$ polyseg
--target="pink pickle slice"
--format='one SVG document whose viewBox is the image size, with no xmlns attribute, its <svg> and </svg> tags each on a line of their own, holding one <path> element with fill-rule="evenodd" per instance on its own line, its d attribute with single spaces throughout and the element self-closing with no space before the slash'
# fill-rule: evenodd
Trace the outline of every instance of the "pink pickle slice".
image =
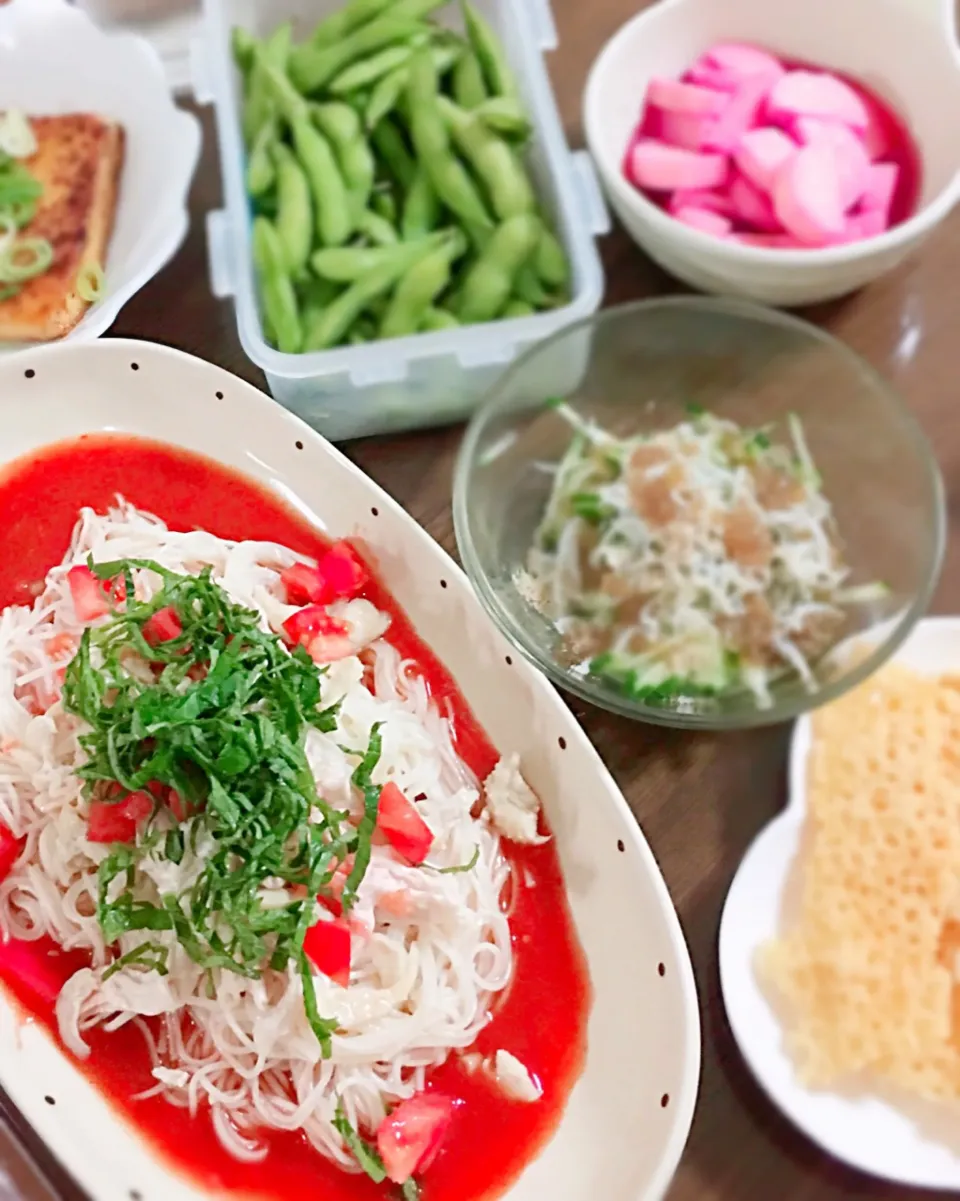
<svg viewBox="0 0 960 1201">
<path fill-rule="evenodd" d="M 808 245 L 788 234 L 771 234 L 736 233 L 729 235 L 729 239 L 744 245 L 769 249 L 809 249 Z"/>
<path fill-rule="evenodd" d="M 862 138 L 847 125 L 834 121 L 811 117 L 801 117 L 796 120 L 794 127 L 799 140 L 806 145 L 818 143 L 828 146 L 834 151 L 841 180 L 844 207 L 849 210 L 861 200 L 870 175 L 870 159 Z"/>
<path fill-rule="evenodd" d="M 845 210 L 835 155 L 830 147 L 818 143 L 803 147 L 784 165 L 775 182 L 773 193 L 774 210 L 785 231 L 809 246 L 823 246 L 843 239 L 846 229 Z"/>
<path fill-rule="evenodd" d="M 641 187 L 657 191 L 673 191 L 679 189 L 707 189 L 720 186 L 725 182 L 728 171 L 727 161 L 723 155 L 698 153 L 654 140 L 638 142 L 632 151 L 631 164 L 634 181 Z"/>
<path fill-rule="evenodd" d="M 879 235 L 889 228 L 888 222 L 880 212 L 866 212 L 847 217 L 844 241 L 852 242 Z"/>
<path fill-rule="evenodd" d="M 734 161 L 741 172 L 748 180 L 762 190 L 769 192 L 777 174 L 788 158 L 796 152 L 798 145 L 785 133 L 776 127 L 761 127 L 746 132 L 742 137 L 734 153 Z"/>
<path fill-rule="evenodd" d="M 769 197 L 742 175 L 734 179 L 729 190 L 729 196 L 736 216 L 740 221 L 758 232 L 769 233 L 783 233 L 782 227 Z"/>
<path fill-rule="evenodd" d="M 719 191 L 697 190 L 678 190 L 672 194 L 669 205 L 670 212 L 675 215 L 682 209 L 687 208 L 706 210 L 728 217 L 734 216 L 734 207 L 727 194 Z"/>
<path fill-rule="evenodd" d="M 707 63 L 720 70 L 742 79 L 757 75 L 768 75 L 775 79 L 785 73 L 785 68 L 777 57 L 757 47 L 747 44 L 730 42 L 714 44 L 703 56 Z"/>
<path fill-rule="evenodd" d="M 869 166 L 867 179 L 860 205 L 861 213 L 879 214 L 884 223 L 884 229 L 889 224 L 890 212 L 900 172 L 899 165 L 890 163 L 880 163 Z"/>
<path fill-rule="evenodd" d="M 684 81 L 715 90 L 728 93 L 735 92 L 743 81 L 741 76 L 714 66 L 705 59 L 700 59 L 684 75 Z"/>
<path fill-rule="evenodd" d="M 704 142 L 704 148 L 731 154 L 745 133 L 756 124 L 762 106 L 767 98 L 771 84 L 769 76 L 758 75 L 744 80 L 722 113 L 713 123 Z"/>
<path fill-rule="evenodd" d="M 717 236 L 724 237 L 730 233 L 732 226 L 730 219 L 714 211 L 693 207 L 682 207 L 673 214 L 678 221 L 703 232 Z"/>
<path fill-rule="evenodd" d="M 729 100 L 728 95 L 714 89 L 667 78 L 654 78 L 649 82 L 646 99 L 648 103 L 670 113 L 706 116 L 718 113 L 725 107 Z"/>
<path fill-rule="evenodd" d="M 839 121 L 861 132 L 868 128 L 869 115 L 866 105 L 856 91 L 840 79 L 828 73 L 802 70 L 789 71 L 775 82 L 770 92 L 768 106 L 771 115 L 789 121 L 802 116 L 813 116 Z"/>
<path fill-rule="evenodd" d="M 687 150 L 698 151 L 703 147 L 712 127 L 711 119 L 702 116 L 678 112 L 663 111 L 660 116 L 659 129 L 659 139 L 670 144 Z"/>
</svg>

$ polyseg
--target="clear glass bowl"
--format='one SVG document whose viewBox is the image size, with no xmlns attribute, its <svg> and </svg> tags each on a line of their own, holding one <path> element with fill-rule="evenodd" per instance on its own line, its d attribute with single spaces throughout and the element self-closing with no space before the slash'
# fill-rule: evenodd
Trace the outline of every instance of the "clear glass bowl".
<svg viewBox="0 0 960 1201">
<path fill-rule="evenodd" d="M 739 301 L 681 297 L 648 301 L 604 311 L 542 342 L 507 370 L 470 424 L 457 462 L 453 516 L 461 560 L 485 607 L 511 642 L 561 688 L 601 707 L 640 720 L 677 727 L 732 729 L 786 720 L 836 697 L 868 676 L 890 657 L 925 611 L 939 575 L 945 540 L 944 490 L 932 451 L 916 420 L 891 388 L 857 355 L 827 334 L 796 318 Z M 795 673 L 784 674 L 771 685 L 772 705 L 761 708 L 749 692 L 738 692 L 675 708 L 636 701 L 599 675 L 577 674 L 564 664 L 560 635 L 516 587 L 516 571 L 524 565 L 553 480 L 545 466 L 557 463 L 571 441 L 572 427 L 546 401 L 563 397 L 579 415 L 622 437 L 676 426 L 695 405 L 745 426 L 773 425 L 773 441 L 787 441 L 786 418 L 796 412 L 836 517 L 852 584 L 882 580 L 888 593 L 852 611 L 843 638 L 868 633 L 871 652 L 860 658 L 828 654 L 813 666 L 817 687 L 812 692 Z"/>
</svg>

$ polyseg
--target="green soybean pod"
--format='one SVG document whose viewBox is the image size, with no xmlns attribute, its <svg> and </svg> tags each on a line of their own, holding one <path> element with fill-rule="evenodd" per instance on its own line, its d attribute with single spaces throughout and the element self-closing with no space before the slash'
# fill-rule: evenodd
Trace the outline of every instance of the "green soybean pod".
<svg viewBox="0 0 960 1201">
<path fill-rule="evenodd" d="M 412 185 L 417 170 L 417 166 L 407 146 L 400 128 L 388 117 L 379 122 L 372 134 L 372 140 L 374 147 L 395 179 L 407 191 Z"/>
<path fill-rule="evenodd" d="M 396 46 L 391 46 L 355 63 L 333 79 L 328 86 L 328 91 L 335 95 L 345 95 L 358 89 L 368 87 L 405 64 L 413 54 L 417 46 L 422 44 L 430 36 L 425 32 L 410 39 L 409 43 Z"/>
<path fill-rule="evenodd" d="M 569 284 L 570 270 L 568 259 L 556 235 L 544 223 L 534 257 L 533 264 L 539 279 L 547 288 L 564 289 Z"/>
<path fill-rule="evenodd" d="M 392 187 L 376 189 L 371 197 L 370 208 L 376 215 L 385 220 L 395 227 L 397 223 L 399 214 L 397 202 Z"/>
<path fill-rule="evenodd" d="M 464 50 L 453 68 L 452 88 L 455 101 L 464 109 L 474 109 L 488 99 L 483 76 L 477 57 L 472 50 Z"/>
<path fill-rule="evenodd" d="M 535 309 L 527 302 L 520 299 L 514 298 L 507 303 L 503 310 L 501 315 L 504 319 L 517 318 L 534 315 Z"/>
<path fill-rule="evenodd" d="M 419 51 L 410 62 L 407 90 L 412 140 L 421 164 L 426 168 L 440 200 L 463 220 L 479 228 L 490 227 L 492 223 L 481 196 L 465 168 L 452 153 L 447 130 L 440 109 L 436 67 L 428 52 Z"/>
<path fill-rule="evenodd" d="M 391 289 L 408 268 L 407 261 L 398 258 L 375 266 L 363 274 L 325 309 L 321 316 L 307 329 L 304 340 L 304 348 L 308 351 L 323 350 L 341 343 L 354 323 L 371 303 Z"/>
<path fill-rule="evenodd" d="M 295 291 L 284 266 L 284 256 L 277 232 L 266 217 L 258 217 L 254 220 L 252 236 L 253 254 L 265 319 L 264 327 L 269 329 L 279 350 L 284 353 L 297 354 L 302 348 L 303 332 Z"/>
<path fill-rule="evenodd" d="M 276 28 L 263 44 L 253 41 L 249 44 L 252 55 L 251 67 L 246 77 L 247 86 L 243 114 L 243 130 L 247 145 L 252 146 L 262 126 L 273 114 L 275 107 L 275 100 L 265 78 L 265 66 L 272 66 L 281 72 L 285 71 L 292 44 L 292 26 L 288 21 Z"/>
<path fill-rule="evenodd" d="M 345 183 L 352 198 L 357 213 L 365 209 L 372 192 L 376 171 L 375 159 L 362 129 L 361 117 L 348 104 L 333 102 L 313 106 L 311 111 L 316 123 L 331 142 Z"/>
<path fill-rule="evenodd" d="M 440 216 L 440 203 L 429 175 L 424 167 L 420 165 L 404 201 L 400 230 L 402 238 L 407 241 L 416 239 L 433 231 L 437 226 Z"/>
<path fill-rule="evenodd" d="M 249 71 L 253 63 L 258 40 L 246 29 L 240 26 L 234 26 L 231 31 L 231 52 L 235 63 L 239 70 L 245 74 Z"/>
<path fill-rule="evenodd" d="M 263 124 L 257 134 L 250 152 L 246 169 L 246 187 L 250 196 L 256 198 L 263 196 L 276 182 L 276 174 L 272 151 L 277 142 L 278 133 L 276 122 L 269 118 Z"/>
<path fill-rule="evenodd" d="M 491 27 L 469 0 L 462 0 L 461 6 L 468 39 L 479 63 L 490 92 L 495 96 L 516 97 L 519 92 L 513 72 L 508 62 L 502 43 Z"/>
<path fill-rule="evenodd" d="M 510 300 L 519 271 L 531 256 L 537 244 L 541 226 L 537 217 L 531 214 L 521 214 L 510 218 L 496 229 L 485 249 L 463 280 L 457 314 L 462 323 L 479 323 L 495 319 Z"/>
<path fill-rule="evenodd" d="M 343 247 L 322 249 L 312 255 L 311 264 L 317 276 L 340 283 L 351 283 L 378 267 L 397 264 L 400 275 L 421 257 L 449 238 L 444 233 L 437 233 L 414 242 L 372 247 Z"/>
<path fill-rule="evenodd" d="M 474 114 L 467 112 L 442 95 L 437 101 L 439 110 L 458 148 L 484 184 L 494 211 L 501 220 L 535 210 L 536 199 L 528 177 L 518 157 L 507 143 L 496 135 Z"/>
<path fill-rule="evenodd" d="M 544 288 L 537 274 L 534 264 L 530 261 L 522 266 L 515 279 L 514 290 L 517 298 L 527 303 L 536 310 L 548 309 L 554 306 L 554 299 Z"/>
<path fill-rule="evenodd" d="M 406 336 L 417 332 L 425 311 L 449 284 L 453 246 L 447 245 L 439 247 L 415 263 L 398 283 L 379 328 L 379 336 L 384 339 Z"/>
<path fill-rule="evenodd" d="M 316 232 L 322 244 L 328 246 L 339 246 L 348 240 L 353 230 L 351 199 L 330 145 L 312 123 L 307 114 L 293 121 L 292 128 L 295 151 L 308 179 L 314 203 Z"/>
<path fill-rule="evenodd" d="M 318 91 L 349 66 L 361 58 L 389 46 L 404 42 L 423 31 L 422 22 L 400 14 L 401 5 L 397 4 L 390 13 L 378 17 L 332 44 L 319 47 L 312 43 L 301 44 L 290 55 L 289 66 L 292 81 L 301 92 L 308 95 Z"/>
<path fill-rule="evenodd" d="M 513 142 L 522 143 L 528 139 L 532 131 L 532 125 L 518 101 L 512 98 L 494 97 L 483 102 L 473 110 L 473 114 L 481 120 L 488 128 Z"/>
<path fill-rule="evenodd" d="M 347 4 L 318 23 L 310 36 L 310 43 L 318 48 L 338 42 L 357 27 L 365 24 L 388 10 L 396 0 L 350 0 Z"/>
<path fill-rule="evenodd" d="M 284 254 L 287 272 L 294 277 L 299 276 L 307 266 L 313 238 L 313 231 L 310 187 L 305 173 L 293 152 L 284 143 L 278 142 L 273 147 L 277 176 L 277 204 L 276 229 Z"/>
<path fill-rule="evenodd" d="M 435 332 L 458 328 L 460 324 L 456 317 L 446 309 L 433 306 L 429 306 L 424 312 L 419 326 L 422 332 Z"/>
<path fill-rule="evenodd" d="M 357 221 L 357 230 L 375 245 L 384 246 L 397 244 L 400 239 L 394 224 L 390 221 L 376 212 L 366 209 L 360 215 Z"/>
</svg>

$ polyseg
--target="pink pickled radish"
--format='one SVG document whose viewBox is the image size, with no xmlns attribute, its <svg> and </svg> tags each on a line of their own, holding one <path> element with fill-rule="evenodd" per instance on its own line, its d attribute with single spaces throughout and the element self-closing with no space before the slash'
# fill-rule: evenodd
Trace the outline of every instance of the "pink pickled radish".
<svg viewBox="0 0 960 1201">
<path fill-rule="evenodd" d="M 886 231 L 889 226 L 887 221 L 882 213 L 878 211 L 857 214 L 847 218 L 844 241 L 857 241 L 866 238 L 876 236 Z"/>
<path fill-rule="evenodd" d="M 742 77 L 733 73 L 714 66 L 706 60 L 701 59 L 688 70 L 684 77 L 684 81 L 723 92 L 735 92 L 740 85 Z"/>
<path fill-rule="evenodd" d="M 668 112 L 702 116 L 715 114 L 722 110 L 729 101 L 729 97 L 722 92 L 709 88 L 666 78 L 654 78 L 649 82 L 646 99 L 648 103 Z"/>
<path fill-rule="evenodd" d="M 663 111 L 659 122 L 659 138 L 672 145 L 689 150 L 700 150 L 707 139 L 712 126 L 711 120 L 702 116 L 679 112 Z"/>
<path fill-rule="evenodd" d="M 831 148 L 819 143 L 800 148 L 785 164 L 778 175 L 774 185 L 773 198 L 775 213 L 785 230 L 807 245 L 820 246 L 842 239 L 846 230 L 845 211 L 835 154 Z"/>
<path fill-rule="evenodd" d="M 672 191 L 678 189 L 696 189 L 717 187 L 725 182 L 728 171 L 727 161 L 722 155 L 698 153 L 654 140 L 638 142 L 631 155 L 631 166 L 634 180 L 639 186 L 659 191 Z"/>
<path fill-rule="evenodd" d="M 772 115 L 789 120 L 803 116 L 812 116 L 836 120 L 862 132 L 868 128 L 869 116 L 866 105 L 854 89 L 837 77 L 827 73 L 802 70 L 788 71 L 776 81 L 770 91 L 768 106 Z"/>
<path fill-rule="evenodd" d="M 730 186 L 729 195 L 735 214 L 741 222 L 761 232 L 772 233 L 782 233 L 781 226 L 769 197 L 743 176 L 738 176 Z"/>
<path fill-rule="evenodd" d="M 881 214 L 885 229 L 889 221 L 890 211 L 901 169 L 894 163 L 877 163 L 871 165 L 868 170 L 866 183 L 860 205 L 860 211 L 864 214 L 870 213 Z"/>
<path fill-rule="evenodd" d="M 871 161 L 875 161 L 885 158 L 890 154 L 892 149 L 888 132 L 883 122 L 873 106 L 868 106 L 869 125 L 863 135 L 865 148 Z"/>
<path fill-rule="evenodd" d="M 870 160 L 862 139 L 848 126 L 838 122 L 810 117 L 800 117 L 795 123 L 795 130 L 802 143 L 808 146 L 818 142 L 833 148 L 837 161 L 837 169 L 840 175 L 844 207 L 849 210 L 859 201 L 866 187 L 870 169 Z"/>
<path fill-rule="evenodd" d="M 674 215 L 684 208 L 691 208 L 711 211 L 727 217 L 734 215 L 734 208 L 729 196 L 720 191 L 696 190 L 678 190 L 672 194 L 669 204 L 669 211 Z"/>
<path fill-rule="evenodd" d="M 771 190 L 775 176 L 789 157 L 797 151 L 796 143 L 786 134 L 776 127 L 759 127 L 744 133 L 734 154 L 734 161 L 741 172 L 750 182 L 767 192 Z"/>
<path fill-rule="evenodd" d="M 737 43 L 718 43 L 709 49 L 704 56 L 707 62 L 723 71 L 742 79 L 757 75 L 765 75 L 777 78 L 785 73 L 785 69 L 779 59 L 773 55 L 752 45 Z"/>
<path fill-rule="evenodd" d="M 704 141 L 704 148 L 730 154 L 746 132 L 756 124 L 761 107 L 766 99 L 770 88 L 770 78 L 760 75 L 745 80 L 734 94 L 726 107 L 713 123 Z"/>
<path fill-rule="evenodd" d="M 678 221 L 706 233 L 722 237 L 730 233 L 732 226 L 730 219 L 717 212 L 694 207 L 684 207 L 677 210 L 674 215 Z"/>
</svg>

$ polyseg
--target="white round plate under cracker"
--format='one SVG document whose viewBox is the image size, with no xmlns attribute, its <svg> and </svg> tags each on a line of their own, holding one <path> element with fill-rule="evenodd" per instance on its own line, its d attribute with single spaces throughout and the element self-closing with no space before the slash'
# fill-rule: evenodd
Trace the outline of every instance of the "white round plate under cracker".
<svg viewBox="0 0 960 1201">
<path fill-rule="evenodd" d="M 789 799 L 785 810 L 759 833 L 744 857 L 726 898 L 719 934 L 719 969 L 725 1006 L 734 1037 L 755 1078 L 786 1117 L 821 1148 L 843 1162 L 875 1176 L 908 1185 L 960 1190 L 960 1119 L 957 1108 L 883 1095 L 875 1080 L 833 1091 L 814 1091 L 800 1083 L 786 1049 L 781 1018 L 756 976 L 755 959 L 759 947 L 779 934 L 797 890 L 796 863 L 805 821 L 806 801 L 806 765 L 811 738 L 811 719 L 806 715 L 797 722 L 792 736 L 788 779 Z M 894 661 L 929 675 L 960 672 L 960 617 L 933 617 L 921 621 L 894 657 Z"/>
</svg>

